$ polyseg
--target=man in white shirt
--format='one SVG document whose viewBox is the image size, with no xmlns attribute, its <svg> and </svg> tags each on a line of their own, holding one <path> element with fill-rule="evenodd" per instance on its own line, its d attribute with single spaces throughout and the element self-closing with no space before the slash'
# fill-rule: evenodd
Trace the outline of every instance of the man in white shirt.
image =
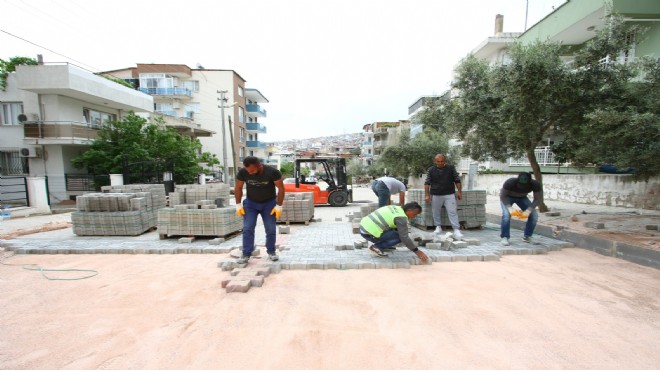
<svg viewBox="0 0 660 370">
<path fill-rule="evenodd" d="M 391 204 L 391 195 L 398 193 L 399 195 L 399 205 L 403 205 L 405 202 L 405 198 L 406 186 L 400 181 L 394 178 L 390 177 L 380 177 L 373 182 L 371 188 L 378 198 L 379 208 Z"/>
</svg>

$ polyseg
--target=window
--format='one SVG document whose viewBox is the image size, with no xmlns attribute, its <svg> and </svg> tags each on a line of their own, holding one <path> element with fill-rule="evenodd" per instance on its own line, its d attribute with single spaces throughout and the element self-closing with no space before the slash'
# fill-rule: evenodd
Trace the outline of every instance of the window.
<svg viewBox="0 0 660 370">
<path fill-rule="evenodd" d="M 199 92 L 199 81 L 197 80 L 189 80 L 183 82 L 183 87 L 188 89 L 192 91 L 193 92 Z"/>
<path fill-rule="evenodd" d="M 244 119 L 244 109 L 243 107 L 239 107 L 239 123 L 243 123 L 245 122 Z"/>
<path fill-rule="evenodd" d="M 27 166 L 27 158 L 21 158 L 18 151 L 2 151 L 0 154 L 0 175 L 24 175 L 28 173 Z"/>
<path fill-rule="evenodd" d="M 245 149 L 244 147 L 240 147 L 240 151 L 238 152 L 241 154 L 239 154 L 241 158 L 244 158 L 245 156 Z"/>
<path fill-rule="evenodd" d="M 239 142 L 243 143 L 245 140 L 245 130 L 244 128 L 240 128 L 239 133 Z"/>
<path fill-rule="evenodd" d="M 23 103 L 1 103 L 0 106 L 1 110 L 0 115 L 0 123 L 3 125 L 17 125 L 21 122 L 18 121 L 18 115 L 23 114 Z"/>
<path fill-rule="evenodd" d="M 239 86 L 238 89 L 238 95 L 242 97 L 244 96 L 244 91 L 243 87 Z"/>
<path fill-rule="evenodd" d="M 99 128 L 103 125 L 107 125 L 111 121 L 116 121 L 116 115 L 108 113 L 96 111 L 88 108 L 83 108 L 83 119 L 84 123 L 85 123 L 93 128 Z"/>
</svg>

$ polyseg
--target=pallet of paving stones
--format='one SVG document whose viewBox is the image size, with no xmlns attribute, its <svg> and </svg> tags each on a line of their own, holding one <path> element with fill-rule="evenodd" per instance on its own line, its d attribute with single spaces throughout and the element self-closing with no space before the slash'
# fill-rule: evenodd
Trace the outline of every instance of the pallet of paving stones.
<svg viewBox="0 0 660 370">
<path fill-rule="evenodd" d="M 280 217 L 277 221 L 279 223 L 284 223 L 288 225 L 292 223 L 303 223 L 307 226 L 314 216 L 314 200 L 312 192 L 296 192 L 294 193 L 286 193 L 282 205 L 282 213 Z"/>
<path fill-rule="evenodd" d="M 157 226 L 159 234 L 164 235 L 191 236 L 221 236 L 230 235 L 242 229 L 242 219 L 235 212 L 234 207 L 217 207 L 212 200 L 203 200 L 195 202 L 197 204 L 180 204 L 173 207 L 175 208 L 164 208 L 159 210 L 158 215 Z"/>
</svg>

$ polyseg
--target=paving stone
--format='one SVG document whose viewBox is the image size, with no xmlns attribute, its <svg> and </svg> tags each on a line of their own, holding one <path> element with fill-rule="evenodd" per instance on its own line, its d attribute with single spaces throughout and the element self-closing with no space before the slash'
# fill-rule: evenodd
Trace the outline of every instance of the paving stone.
<svg viewBox="0 0 660 370">
<path fill-rule="evenodd" d="M 596 229 L 603 229 L 605 228 L 605 224 L 601 222 L 587 222 L 583 225 L 585 225 L 585 227 Z"/>
<path fill-rule="evenodd" d="M 341 217 L 337 217 L 336 216 L 335 221 L 339 222 L 343 221 L 343 218 Z"/>
<path fill-rule="evenodd" d="M 466 248 L 468 245 L 468 243 L 464 241 L 453 241 L 451 244 L 452 248 Z"/>
<path fill-rule="evenodd" d="M 475 238 L 464 238 L 463 241 L 467 243 L 469 245 L 479 246 L 480 244 L 480 240 Z"/>
<path fill-rule="evenodd" d="M 467 256 L 465 255 L 454 255 L 453 257 L 453 261 L 456 262 L 462 261 L 463 262 L 468 261 Z"/>
<path fill-rule="evenodd" d="M 337 269 L 340 267 L 340 263 L 338 262 L 323 262 L 324 267 L 322 268 L 325 269 Z"/>
<path fill-rule="evenodd" d="M 646 226 L 645 224 L 645 229 L 648 230 L 652 230 L 656 231 L 660 229 L 659 228 L 657 224 L 647 224 Z"/>
<path fill-rule="evenodd" d="M 544 215 L 546 216 L 553 217 L 557 217 L 561 215 L 561 213 L 559 212 L 545 212 Z"/>
<path fill-rule="evenodd" d="M 483 261 L 483 256 L 479 255 L 468 255 L 467 257 L 467 261 Z"/>
<path fill-rule="evenodd" d="M 196 239 L 193 237 L 183 237 L 178 239 L 179 243 L 191 243 Z"/>
<path fill-rule="evenodd" d="M 289 264 L 289 269 L 294 270 L 306 270 L 307 268 L 307 263 L 301 262 L 293 262 Z"/>
<path fill-rule="evenodd" d="M 434 256 L 433 262 L 452 262 L 453 260 L 453 256 L 449 255 L 440 255 L 438 256 Z"/>
<path fill-rule="evenodd" d="M 340 266 L 341 269 L 357 269 L 359 268 L 357 263 L 353 262 L 342 262 Z"/>
<path fill-rule="evenodd" d="M 361 262 L 358 264 L 358 268 L 361 269 L 374 269 L 376 264 L 373 262 Z"/>
<path fill-rule="evenodd" d="M 231 280 L 226 286 L 226 292 L 229 293 L 236 292 L 240 292 L 244 293 L 248 291 L 249 290 L 251 285 L 251 281 L 249 280 Z"/>
<path fill-rule="evenodd" d="M 487 254 L 483 255 L 483 261 L 499 261 L 501 257 L 495 254 Z"/>
<path fill-rule="evenodd" d="M 442 249 L 443 243 L 438 243 L 432 242 L 430 243 L 426 243 L 425 246 L 427 249 L 434 250 L 438 250 Z"/>
<path fill-rule="evenodd" d="M 279 226 L 279 234 L 289 234 L 290 232 L 290 227 L 288 226 Z"/>
</svg>

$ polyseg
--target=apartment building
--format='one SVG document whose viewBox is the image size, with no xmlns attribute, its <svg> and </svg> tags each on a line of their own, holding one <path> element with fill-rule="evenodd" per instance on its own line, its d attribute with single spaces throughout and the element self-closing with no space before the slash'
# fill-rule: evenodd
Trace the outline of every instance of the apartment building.
<svg viewBox="0 0 660 370">
<path fill-rule="evenodd" d="M 152 96 L 154 100 L 154 112 L 164 118 L 166 124 L 175 127 L 180 133 L 200 140 L 204 151 L 215 154 L 220 162 L 220 167 L 210 169 L 229 183 L 233 183 L 236 171 L 241 167 L 243 158 L 250 154 L 260 155 L 265 146 L 259 139 L 259 135 L 266 133 L 266 126 L 257 119 L 266 117 L 266 111 L 259 104 L 269 102 L 257 89 L 246 89 L 246 80 L 233 70 L 194 68 L 179 64 L 138 64 L 134 67 L 103 72 L 131 83 L 137 89 Z"/>
<path fill-rule="evenodd" d="M 77 175 L 84 175 L 86 171 L 73 168 L 70 161 L 83 152 L 98 136 L 98 131 L 106 122 L 121 119 L 130 111 L 148 114 L 153 110 L 153 97 L 104 78 L 70 64 L 42 64 L 36 65 L 18 65 L 15 72 L 8 74 L 5 92 L 0 90 L 0 171 L 3 176 L 15 175 L 47 177 L 51 204 L 66 200 L 81 193 L 81 188 L 72 187 L 69 180 Z"/>
<path fill-rule="evenodd" d="M 399 137 L 403 130 L 410 130 L 410 121 L 406 120 L 400 120 L 395 122 L 376 122 L 364 125 L 363 127 L 364 135 L 364 139 L 361 146 L 361 153 L 363 160 L 363 164 L 370 165 L 382 154 L 386 147 L 397 143 Z"/>
</svg>

